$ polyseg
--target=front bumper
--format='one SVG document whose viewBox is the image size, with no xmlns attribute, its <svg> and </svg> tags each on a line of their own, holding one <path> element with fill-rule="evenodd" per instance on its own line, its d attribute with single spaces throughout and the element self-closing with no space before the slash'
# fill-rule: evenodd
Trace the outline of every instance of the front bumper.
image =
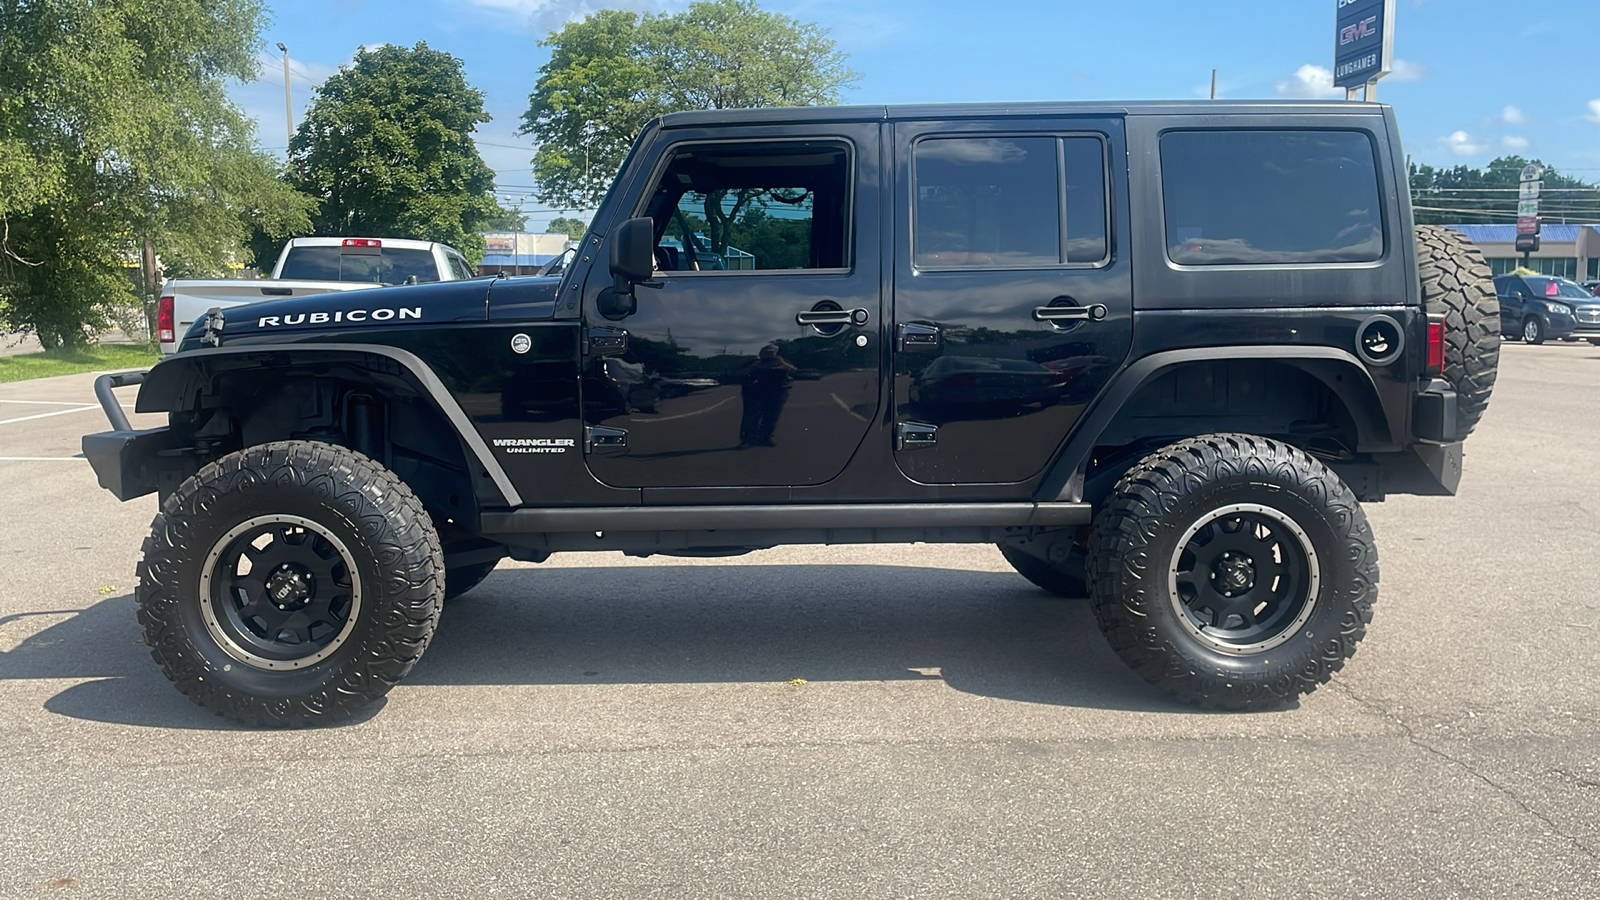
<svg viewBox="0 0 1600 900">
<path fill-rule="evenodd" d="M 160 484 L 156 461 L 159 454 L 176 448 L 177 442 L 167 427 L 134 431 L 113 392 L 113 388 L 143 383 L 146 371 L 102 375 L 95 381 L 95 392 L 113 430 L 82 436 L 82 450 L 95 472 L 100 485 L 124 501 L 159 490 Z"/>
</svg>

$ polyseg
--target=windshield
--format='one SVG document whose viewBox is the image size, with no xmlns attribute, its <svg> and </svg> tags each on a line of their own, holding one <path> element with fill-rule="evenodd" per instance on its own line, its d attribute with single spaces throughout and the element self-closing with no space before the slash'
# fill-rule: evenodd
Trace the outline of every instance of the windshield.
<svg viewBox="0 0 1600 900">
<path fill-rule="evenodd" d="M 435 282 L 439 279 L 432 253 L 428 250 L 383 248 L 378 253 L 366 248 L 358 252 L 349 252 L 340 247 L 329 246 L 321 247 L 293 247 L 285 260 L 279 277 L 283 279 L 378 283 L 392 285 L 410 283 L 414 277 L 416 283 Z"/>
<path fill-rule="evenodd" d="M 1563 278 L 1546 276 L 1525 276 L 1524 279 L 1537 297 L 1557 297 L 1594 300 L 1596 296 L 1577 283 Z"/>
</svg>

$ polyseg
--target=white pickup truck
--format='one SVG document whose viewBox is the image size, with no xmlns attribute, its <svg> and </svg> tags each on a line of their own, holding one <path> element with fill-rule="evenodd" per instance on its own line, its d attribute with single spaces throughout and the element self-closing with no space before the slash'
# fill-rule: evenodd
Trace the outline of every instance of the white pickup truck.
<svg viewBox="0 0 1600 900">
<path fill-rule="evenodd" d="M 172 354 L 188 328 L 209 310 L 268 300 L 402 284 L 463 280 L 475 277 L 472 267 L 458 250 L 437 242 L 387 238 L 304 237 L 291 239 L 283 248 L 270 279 L 169 280 L 164 285 L 157 304 L 157 332 L 162 353 Z"/>
</svg>

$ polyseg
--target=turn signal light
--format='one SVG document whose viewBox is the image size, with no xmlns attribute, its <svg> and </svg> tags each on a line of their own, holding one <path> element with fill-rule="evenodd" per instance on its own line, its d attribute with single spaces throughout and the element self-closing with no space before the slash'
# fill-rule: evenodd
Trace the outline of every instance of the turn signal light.
<svg viewBox="0 0 1600 900">
<path fill-rule="evenodd" d="M 1426 374 L 1430 376 L 1439 376 L 1442 372 L 1444 363 L 1445 341 L 1445 322 L 1443 316 L 1431 316 L 1428 321 Z"/>
<path fill-rule="evenodd" d="M 156 319 L 158 338 L 160 342 L 170 343 L 175 341 L 174 299 L 172 295 L 162 295 L 158 300 Z"/>
</svg>

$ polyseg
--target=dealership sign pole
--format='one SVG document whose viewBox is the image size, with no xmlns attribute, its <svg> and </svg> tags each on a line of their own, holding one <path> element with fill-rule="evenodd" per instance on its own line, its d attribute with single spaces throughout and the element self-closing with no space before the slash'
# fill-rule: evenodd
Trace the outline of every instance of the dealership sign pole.
<svg viewBox="0 0 1600 900">
<path fill-rule="evenodd" d="M 1377 81 L 1392 70 L 1392 64 L 1395 0 L 1336 0 L 1336 33 L 1334 79 L 1335 86 L 1345 88 L 1347 101 L 1356 99 L 1356 88 L 1365 87 L 1364 100 L 1375 101 Z"/>
<path fill-rule="evenodd" d="M 1538 205 L 1542 186 L 1543 167 L 1530 163 L 1521 170 L 1520 177 L 1515 249 L 1523 254 L 1523 266 L 1528 267 L 1531 253 L 1540 249 Z"/>
</svg>

